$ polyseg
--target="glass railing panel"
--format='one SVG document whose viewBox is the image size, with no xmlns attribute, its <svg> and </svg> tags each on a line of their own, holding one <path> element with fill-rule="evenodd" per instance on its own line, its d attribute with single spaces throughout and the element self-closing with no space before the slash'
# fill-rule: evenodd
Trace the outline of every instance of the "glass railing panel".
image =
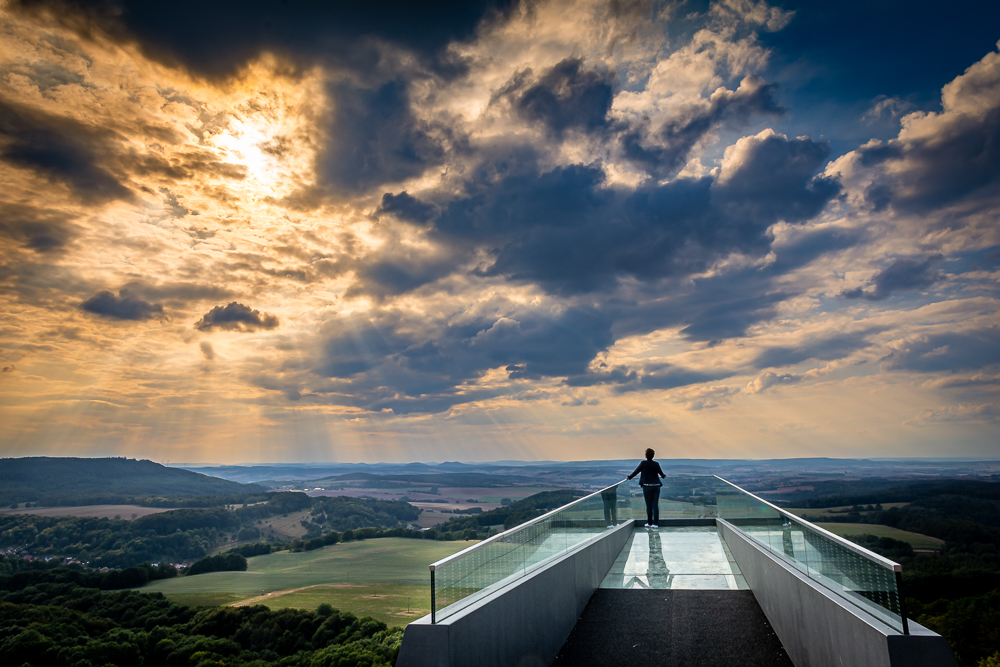
<svg viewBox="0 0 1000 667">
<path fill-rule="evenodd" d="M 683 476 L 668 476 L 663 481 L 660 493 L 659 509 L 661 519 L 695 519 L 714 518 L 716 514 L 716 481 L 714 477 Z"/>
<path fill-rule="evenodd" d="M 441 620 L 458 611 L 475 599 L 477 594 L 489 592 L 512 582 L 575 547 L 619 525 L 632 522 L 632 494 L 628 483 L 621 483 L 585 497 L 536 519 L 504 532 L 432 565 L 433 621 Z"/>
<path fill-rule="evenodd" d="M 896 573 L 898 565 L 831 534 L 791 514 L 787 513 L 741 489 L 720 479 L 717 489 L 717 505 L 718 517 L 724 519 L 750 537 L 807 575 L 853 604 L 898 630 L 906 632 Z"/>
</svg>

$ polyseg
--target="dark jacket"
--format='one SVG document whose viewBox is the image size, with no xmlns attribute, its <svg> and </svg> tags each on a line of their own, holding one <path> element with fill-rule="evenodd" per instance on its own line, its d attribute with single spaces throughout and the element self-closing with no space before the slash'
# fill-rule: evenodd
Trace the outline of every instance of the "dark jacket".
<svg viewBox="0 0 1000 667">
<path fill-rule="evenodd" d="M 665 477 L 658 462 L 651 460 L 643 460 L 628 478 L 630 480 L 637 475 L 640 475 L 640 486 L 662 486 L 659 477 Z"/>
</svg>

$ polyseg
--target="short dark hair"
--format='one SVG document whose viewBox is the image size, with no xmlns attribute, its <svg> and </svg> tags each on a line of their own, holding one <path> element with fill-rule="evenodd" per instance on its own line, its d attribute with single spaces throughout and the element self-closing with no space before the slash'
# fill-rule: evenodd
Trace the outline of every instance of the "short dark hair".
<svg viewBox="0 0 1000 667">
<path fill-rule="evenodd" d="M 655 451 L 651 448 L 647 448 L 645 451 L 645 457 L 648 461 L 653 459 L 655 455 Z"/>
</svg>

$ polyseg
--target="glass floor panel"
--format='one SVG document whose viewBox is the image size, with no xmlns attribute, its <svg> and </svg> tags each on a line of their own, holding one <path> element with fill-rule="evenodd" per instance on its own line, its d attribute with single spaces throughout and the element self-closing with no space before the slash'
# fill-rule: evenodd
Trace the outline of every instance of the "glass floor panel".
<svg viewBox="0 0 1000 667">
<path fill-rule="evenodd" d="M 749 587 L 714 525 L 690 527 L 663 527 L 657 530 L 636 527 L 602 583 L 600 588 L 627 589 L 694 589 L 739 590 Z"/>
</svg>

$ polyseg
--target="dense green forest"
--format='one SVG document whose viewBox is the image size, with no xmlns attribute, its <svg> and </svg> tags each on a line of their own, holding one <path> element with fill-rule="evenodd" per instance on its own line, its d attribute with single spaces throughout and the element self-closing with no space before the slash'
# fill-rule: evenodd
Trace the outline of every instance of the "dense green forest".
<svg viewBox="0 0 1000 667">
<path fill-rule="evenodd" d="M 270 517 L 311 508 L 307 537 L 317 537 L 333 530 L 345 530 L 369 526 L 376 528 L 398 528 L 418 519 L 418 510 L 405 502 L 347 498 L 312 498 L 302 493 L 270 493 L 265 502 L 229 510 L 222 507 L 177 510 L 148 515 L 131 521 L 116 519 L 77 517 L 50 517 L 28 514 L 0 514 L 0 547 L 20 548 L 36 557 L 72 557 L 96 567 L 125 568 L 147 562 L 186 562 L 203 558 L 222 542 L 229 539 L 254 540 L 260 537 L 259 523 Z"/>
<path fill-rule="evenodd" d="M 184 666 L 265 667 L 379 667 L 393 664 L 401 642 L 402 630 L 321 605 L 315 612 L 290 609 L 272 611 L 263 606 L 194 609 L 169 602 L 162 595 L 125 591 L 108 593 L 71 580 L 80 573 L 61 567 L 52 569 L 0 575 L 0 664 L 24 667 L 114 665 L 118 667 L 180 667 Z M 6 564 L 0 558 L 0 573 Z"/>
<path fill-rule="evenodd" d="M 841 494 L 807 499 L 802 505 L 813 508 L 842 507 L 852 508 L 843 513 L 819 517 L 804 513 L 805 518 L 820 521 L 886 525 L 943 539 L 945 543 L 939 554 L 916 553 L 904 543 L 866 535 L 852 538 L 865 546 L 903 564 L 903 593 L 909 617 L 948 638 L 962 666 L 973 667 L 993 655 L 1000 662 L 1000 483 L 968 480 L 940 480 L 904 484 L 884 483 L 882 489 L 866 489 L 858 495 Z M 908 502 L 899 508 L 879 509 L 881 504 Z"/>
<path fill-rule="evenodd" d="M 198 496 L 257 493 L 265 491 L 264 487 L 254 484 L 242 484 L 176 468 L 170 468 L 150 461 L 121 458 L 105 458 L 101 459 L 31 457 L 2 460 L 0 467 L 0 506 L 29 502 L 51 506 L 93 504 L 126 504 L 125 498 L 171 495 L 178 496 Z"/>
</svg>

